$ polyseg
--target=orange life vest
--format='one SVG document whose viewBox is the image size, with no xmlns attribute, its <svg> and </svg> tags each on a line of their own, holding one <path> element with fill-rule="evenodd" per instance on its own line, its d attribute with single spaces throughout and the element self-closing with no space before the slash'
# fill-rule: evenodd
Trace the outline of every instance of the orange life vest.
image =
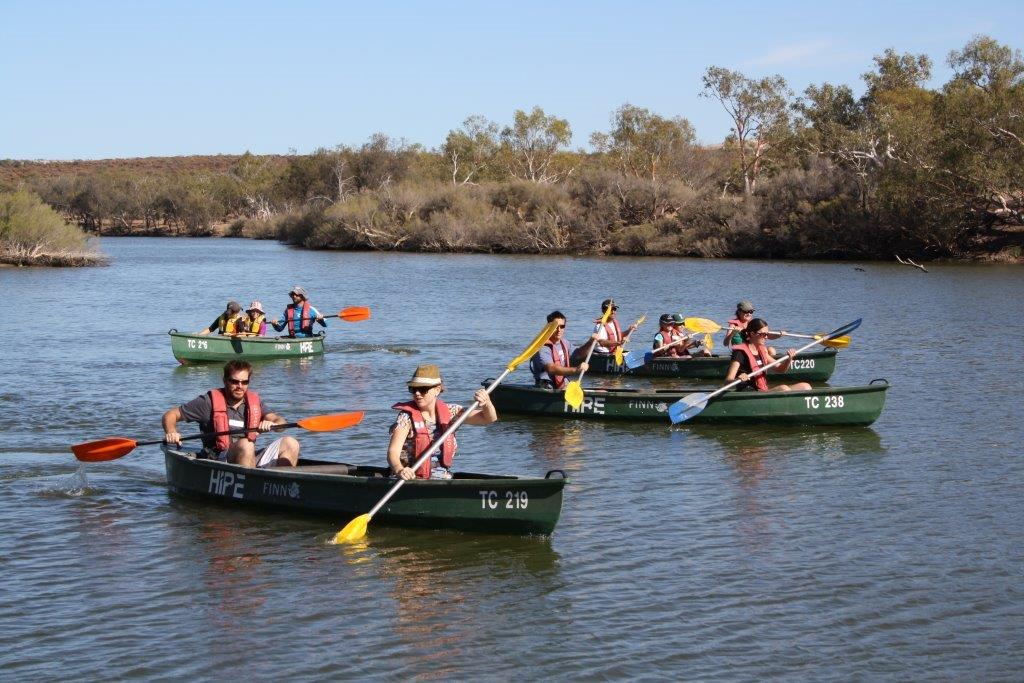
<svg viewBox="0 0 1024 683">
<path fill-rule="evenodd" d="M 681 336 L 676 334 L 675 329 L 666 330 L 663 328 L 658 331 L 663 341 L 659 344 L 655 338 L 653 349 L 657 349 L 667 344 L 673 343 L 679 340 Z M 679 357 L 682 355 L 680 351 L 680 344 L 658 352 L 663 357 L 667 356 L 672 357 Z"/>
<path fill-rule="evenodd" d="M 303 300 L 301 310 L 301 318 L 297 321 L 295 318 L 296 304 L 289 304 L 286 308 L 286 313 L 287 327 L 289 334 L 293 336 L 298 332 L 310 334 L 312 333 L 313 320 L 310 316 L 310 302 Z"/>
<path fill-rule="evenodd" d="M 759 369 L 759 359 L 749 347 L 749 344 L 744 343 L 730 347 L 734 350 L 742 350 L 746 355 L 752 372 Z M 754 378 L 755 386 L 758 392 L 765 392 L 769 389 L 767 380 L 765 374 L 763 373 Z M 765 345 L 756 345 L 757 352 L 760 357 L 760 362 L 763 363 L 762 367 L 772 362 Z"/>
<path fill-rule="evenodd" d="M 606 335 L 608 341 L 621 342 L 623 338 L 620 326 L 616 319 L 611 319 L 604 323 L 604 328 Z M 607 353 L 608 351 L 602 348 L 598 344 L 598 348 L 594 352 L 603 352 Z M 595 324 L 601 324 L 601 318 L 594 320 Z"/>
<path fill-rule="evenodd" d="M 561 358 L 556 350 L 555 343 L 549 341 L 544 345 L 551 348 L 553 362 L 557 365 L 564 367 L 570 367 L 569 360 L 570 355 L 568 343 L 563 339 L 558 342 L 561 352 Z M 565 376 L 548 373 L 555 389 L 561 389 L 564 385 L 566 381 Z"/>
<path fill-rule="evenodd" d="M 211 400 L 212 408 L 212 419 L 213 431 L 218 432 L 228 431 L 233 428 L 229 425 L 226 396 L 223 389 L 213 389 L 208 392 Z M 259 395 L 255 391 L 247 390 L 244 399 L 246 406 L 246 427 L 249 431 L 245 435 L 249 440 L 254 442 L 258 436 L 258 426 L 262 418 Z M 216 438 L 216 447 L 218 451 L 225 451 L 231 446 L 231 435 L 221 435 Z"/>
<path fill-rule="evenodd" d="M 416 406 L 414 401 L 395 403 L 392 408 L 409 414 L 414 432 L 414 458 L 418 459 L 434 440 L 434 436 L 423 417 L 422 413 Z M 447 468 L 451 467 L 457 446 L 453 433 L 446 438 L 439 451 L 439 461 L 441 465 Z M 436 400 L 435 406 L 436 428 L 442 432 L 447 429 L 451 422 L 451 412 L 447 404 L 440 400 Z M 416 472 L 417 478 L 429 479 L 432 471 L 432 458 L 427 458 Z"/>
</svg>

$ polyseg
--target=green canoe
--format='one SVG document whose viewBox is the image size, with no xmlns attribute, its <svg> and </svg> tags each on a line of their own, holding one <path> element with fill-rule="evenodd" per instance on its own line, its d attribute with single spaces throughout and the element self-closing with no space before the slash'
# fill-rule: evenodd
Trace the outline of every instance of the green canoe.
<svg viewBox="0 0 1024 683">
<path fill-rule="evenodd" d="M 725 380 L 731 358 L 725 355 L 715 355 L 708 357 L 676 358 L 661 357 L 652 359 L 640 367 L 629 370 L 625 364 L 620 366 L 616 365 L 613 354 L 594 354 L 591 359 L 588 372 L 594 374 L 616 375 L 715 380 Z M 824 349 L 817 351 L 800 353 L 793 361 L 789 370 L 782 373 L 769 373 L 769 381 L 778 382 L 823 382 L 828 380 L 835 370 L 837 350 L 833 349 Z"/>
<path fill-rule="evenodd" d="M 182 364 L 213 362 L 222 362 L 239 359 L 248 361 L 302 357 L 324 354 L 324 337 L 323 333 L 307 338 L 275 337 L 239 337 L 216 335 L 201 335 L 181 333 L 173 329 L 169 331 L 173 356 Z"/>
<path fill-rule="evenodd" d="M 388 468 L 350 465 L 302 458 L 298 467 L 249 468 L 197 457 L 198 453 L 163 446 L 168 487 L 175 494 L 246 506 L 281 509 L 330 517 L 342 525 L 373 507 L 396 481 L 388 475 Z M 402 526 L 512 534 L 551 534 L 559 520 L 566 477 L 562 470 L 551 470 L 543 479 L 456 472 L 451 480 L 416 480 L 407 482 L 374 517 L 374 523 Z"/>
<path fill-rule="evenodd" d="M 888 381 L 875 379 L 867 386 L 817 388 L 806 391 L 778 392 L 728 392 L 711 400 L 703 411 L 689 421 L 693 423 L 736 424 L 764 423 L 782 425 L 870 425 L 878 418 L 884 406 Z M 564 401 L 564 392 L 555 392 L 527 385 L 501 384 L 493 390 L 492 399 L 499 413 L 508 413 L 568 418 L 646 420 L 661 420 L 669 423 L 668 406 L 694 391 L 710 391 L 706 389 L 645 390 L 586 388 L 584 402 L 578 411 Z"/>
</svg>

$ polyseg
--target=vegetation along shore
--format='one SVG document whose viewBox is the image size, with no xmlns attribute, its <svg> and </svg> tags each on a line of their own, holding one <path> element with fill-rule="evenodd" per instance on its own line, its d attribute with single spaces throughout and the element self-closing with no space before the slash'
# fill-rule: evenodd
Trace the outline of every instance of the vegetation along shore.
<svg viewBox="0 0 1024 683">
<path fill-rule="evenodd" d="M 1022 262 L 1024 256 L 1024 62 L 1019 51 L 980 35 L 947 56 L 952 75 L 940 88 L 928 88 L 933 66 L 928 56 L 885 51 L 863 75 L 864 94 L 857 98 L 849 85 L 812 84 L 797 97 L 781 76 L 756 79 L 721 67 L 708 67 L 698 88 L 731 118 L 732 134 L 719 145 L 699 145 L 688 119 L 661 115 L 627 102 L 612 113 L 610 129 L 590 135 L 590 150 L 574 149 L 571 123 L 539 108 L 515 111 L 507 125 L 471 115 L 434 150 L 377 133 L 363 145 L 320 149 L 310 154 L 222 156 L 67 162 L 0 161 L 0 259 L 9 263 L 102 263 L 79 230 L 96 235 L 225 235 L 278 240 L 313 249 L 727 257 L 892 259 L 896 254 L 915 259 L 956 258 Z"/>
</svg>

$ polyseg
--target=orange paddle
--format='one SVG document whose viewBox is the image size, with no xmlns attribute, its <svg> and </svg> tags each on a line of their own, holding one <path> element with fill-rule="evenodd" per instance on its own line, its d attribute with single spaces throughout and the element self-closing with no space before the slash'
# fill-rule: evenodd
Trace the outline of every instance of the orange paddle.
<svg viewBox="0 0 1024 683">
<path fill-rule="evenodd" d="M 117 459 L 129 453 L 139 446 L 162 444 L 163 439 L 139 442 L 132 439 L 120 437 L 110 437 L 74 445 L 70 448 L 78 460 L 88 462 L 99 462 Z M 315 432 L 324 432 L 340 430 L 356 425 L 363 419 L 364 412 L 355 412 L 332 414 L 309 417 L 298 421 L 274 426 L 273 431 L 296 427 Z M 231 430 L 211 433 L 204 433 L 183 437 L 182 440 L 186 440 L 225 435 L 240 434 L 250 431 L 244 427 Z"/>
</svg>

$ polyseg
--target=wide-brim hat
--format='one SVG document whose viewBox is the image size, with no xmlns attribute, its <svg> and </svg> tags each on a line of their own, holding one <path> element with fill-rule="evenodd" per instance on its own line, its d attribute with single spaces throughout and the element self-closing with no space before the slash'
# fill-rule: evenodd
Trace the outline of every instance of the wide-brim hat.
<svg viewBox="0 0 1024 683">
<path fill-rule="evenodd" d="M 441 385 L 442 381 L 439 369 L 437 365 L 422 365 L 417 367 L 412 377 L 407 384 L 410 387 L 433 387 Z"/>
<path fill-rule="evenodd" d="M 255 300 L 248 305 L 247 311 L 255 310 L 261 313 L 265 313 L 264 312 L 261 301 Z"/>
<path fill-rule="evenodd" d="M 306 291 L 303 287 L 296 285 L 289 290 L 289 295 L 294 294 L 301 296 L 303 299 L 307 299 L 307 295 Z"/>
</svg>

